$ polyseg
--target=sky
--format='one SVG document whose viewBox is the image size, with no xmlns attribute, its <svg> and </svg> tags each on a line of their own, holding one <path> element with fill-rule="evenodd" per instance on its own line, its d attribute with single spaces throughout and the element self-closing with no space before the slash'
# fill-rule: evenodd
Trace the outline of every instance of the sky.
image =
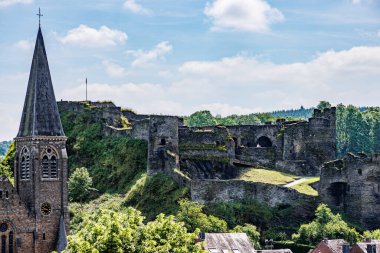
<svg viewBox="0 0 380 253">
<path fill-rule="evenodd" d="M 341 103 L 362 106 L 380 106 L 380 0 L 179 0 L 94 0 L 88 1 L 66 0 L 0 0 L 0 141 L 14 138 L 17 133 L 27 86 L 34 45 L 38 29 L 38 7 L 42 13 L 41 22 L 56 98 L 73 101 L 85 100 L 85 79 L 88 78 L 89 100 L 112 100 L 119 106 L 132 109 L 137 112 L 171 115 L 188 115 L 196 111 L 206 109 L 217 115 L 244 114 L 294 108 L 315 106 L 323 99 L 335 104 Z"/>
</svg>

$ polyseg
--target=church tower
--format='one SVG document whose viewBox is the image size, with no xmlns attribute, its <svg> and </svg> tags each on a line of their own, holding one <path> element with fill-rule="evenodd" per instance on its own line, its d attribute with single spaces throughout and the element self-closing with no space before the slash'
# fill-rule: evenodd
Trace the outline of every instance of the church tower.
<svg viewBox="0 0 380 253">
<path fill-rule="evenodd" d="M 18 134 L 15 140 L 16 147 L 15 160 L 15 190 L 28 212 L 28 217 L 34 220 L 33 241 L 27 252 L 47 253 L 56 250 L 62 250 L 66 243 L 66 232 L 69 224 L 68 205 L 68 191 L 67 187 L 68 173 L 68 159 L 66 149 L 66 138 L 63 130 L 55 97 L 41 28 L 39 26 L 34 52 L 20 126 Z M 28 241 L 21 238 L 18 247 L 24 248 Z"/>
</svg>

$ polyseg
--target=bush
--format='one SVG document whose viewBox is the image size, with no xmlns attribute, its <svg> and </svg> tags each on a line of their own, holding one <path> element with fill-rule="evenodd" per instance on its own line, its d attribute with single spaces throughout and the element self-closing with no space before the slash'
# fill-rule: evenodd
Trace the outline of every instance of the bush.
<svg viewBox="0 0 380 253">
<path fill-rule="evenodd" d="M 223 220 L 211 215 L 207 215 L 202 212 L 204 206 L 186 199 L 179 200 L 180 207 L 176 217 L 177 217 L 178 221 L 184 222 L 186 226 L 189 231 L 194 231 L 199 228 L 201 232 L 215 233 L 220 233 L 227 232 L 227 223 Z"/>
<path fill-rule="evenodd" d="M 245 224 L 244 226 L 240 226 L 240 225 L 237 226 L 229 232 L 236 233 L 246 233 L 255 249 L 259 249 L 260 247 L 260 234 L 257 230 L 256 226 L 255 226 L 251 224 Z"/>
<path fill-rule="evenodd" d="M 72 174 L 69 179 L 68 183 L 69 197 L 70 201 L 77 201 L 82 202 L 88 200 L 90 191 L 93 190 L 92 185 L 92 179 L 89 174 L 87 168 L 83 167 L 79 168 L 77 168 Z"/>
<path fill-rule="evenodd" d="M 323 239 L 325 238 L 332 239 L 344 239 L 352 244 L 360 240 L 360 235 L 354 228 L 350 228 L 345 221 L 341 218 L 340 214 L 333 214 L 328 206 L 324 204 L 320 204 L 317 209 L 315 213 L 316 218 L 310 223 L 301 225 L 301 226 L 296 234 L 293 234 L 292 238 L 295 242 L 303 244 L 315 245 Z"/>
</svg>

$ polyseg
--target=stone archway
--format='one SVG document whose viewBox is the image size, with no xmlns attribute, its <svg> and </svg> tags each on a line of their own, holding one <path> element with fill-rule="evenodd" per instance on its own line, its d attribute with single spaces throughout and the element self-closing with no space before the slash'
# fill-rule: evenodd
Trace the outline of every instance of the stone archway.
<svg viewBox="0 0 380 253">
<path fill-rule="evenodd" d="M 265 136 L 261 136 L 260 139 L 259 137 L 256 143 L 256 147 L 263 147 L 265 148 L 272 147 L 272 142 L 269 138 Z"/>
</svg>

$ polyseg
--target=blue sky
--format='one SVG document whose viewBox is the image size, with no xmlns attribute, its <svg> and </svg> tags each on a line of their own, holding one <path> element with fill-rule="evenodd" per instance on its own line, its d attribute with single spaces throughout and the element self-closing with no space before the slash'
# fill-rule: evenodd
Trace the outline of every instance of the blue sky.
<svg viewBox="0 0 380 253">
<path fill-rule="evenodd" d="M 40 6 L 43 16 L 41 22 L 57 100 L 80 100 L 84 98 L 84 81 L 87 76 L 89 83 L 89 97 L 93 100 L 112 100 L 118 105 L 131 108 L 141 113 L 155 113 L 185 115 L 201 109 L 210 109 L 214 114 L 229 115 L 281 109 L 315 106 L 320 100 L 328 100 L 334 103 L 380 106 L 380 0 L 374 0 L 207 0 L 138 0 L 76 1 L 0 0 L 0 131 L 0 139 L 10 139 L 16 135 L 26 89 L 38 23 L 37 13 Z"/>
</svg>

